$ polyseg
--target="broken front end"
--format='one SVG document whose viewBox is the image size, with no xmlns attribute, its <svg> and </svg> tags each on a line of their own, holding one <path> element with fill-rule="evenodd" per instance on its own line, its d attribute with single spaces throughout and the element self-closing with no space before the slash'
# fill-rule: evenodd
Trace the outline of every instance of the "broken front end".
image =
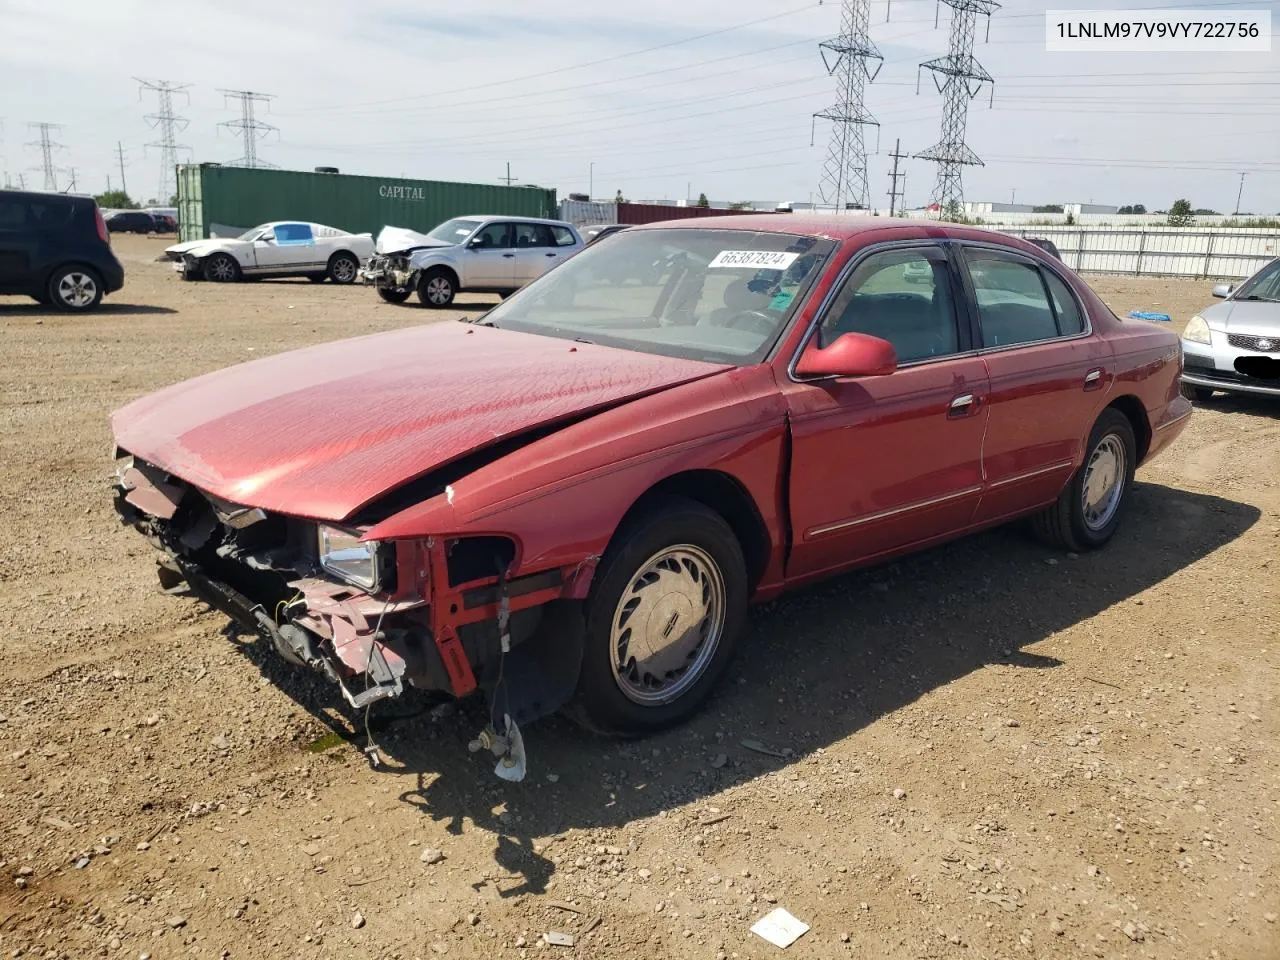
<svg viewBox="0 0 1280 960">
<path fill-rule="evenodd" d="M 502 755 L 513 777 L 524 768 L 510 756 L 520 725 L 559 709 L 570 700 L 577 682 L 582 646 L 580 600 L 592 572 L 591 562 L 516 576 L 516 542 L 503 536 L 437 537 L 377 542 L 362 539 L 363 529 L 290 516 L 224 501 L 152 465 L 119 450 L 115 506 L 122 521 L 138 530 L 156 547 L 160 585 L 169 593 L 192 593 L 268 641 L 287 662 L 321 672 L 337 684 L 347 702 L 356 710 L 403 693 L 407 686 L 464 697 L 481 690 L 488 698 L 493 722 L 472 745 Z"/>
<path fill-rule="evenodd" d="M 380 291 L 407 296 L 416 289 L 418 271 L 411 263 L 411 252 L 397 252 L 388 254 L 378 254 L 370 258 L 362 273 L 364 284 L 376 286 Z"/>
</svg>

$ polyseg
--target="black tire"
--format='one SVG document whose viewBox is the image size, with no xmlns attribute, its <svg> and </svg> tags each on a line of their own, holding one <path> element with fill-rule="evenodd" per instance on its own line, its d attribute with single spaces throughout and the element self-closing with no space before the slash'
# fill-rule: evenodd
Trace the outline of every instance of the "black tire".
<svg viewBox="0 0 1280 960">
<path fill-rule="evenodd" d="M 586 629 L 578 687 L 571 714 L 590 729 L 608 734 L 641 735 L 657 731 L 685 720 L 701 706 L 725 674 L 746 623 L 748 580 L 744 555 L 735 534 L 721 516 L 700 503 L 682 498 L 669 498 L 651 506 L 619 530 L 601 562 L 583 611 Z M 640 703 L 622 688 L 626 681 L 634 692 L 638 684 L 633 661 L 629 682 L 615 676 L 612 634 L 615 616 L 630 616 L 620 605 L 626 592 L 644 588 L 637 578 L 645 566 L 665 549 L 685 545 L 694 547 L 716 567 L 723 589 L 723 621 L 718 641 L 700 663 L 696 649 L 685 656 L 695 658 L 690 679 L 675 678 L 672 683 L 688 685 L 665 702 Z M 678 607 L 674 607 L 668 631 L 678 624 Z M 643 611 L 643 602 L 636 596 L 630 612 Z M 677 576 L 685 572 L 676 562 Z"/>
<path fill-rule="evenodd" d="M 456 280 L 450 272 L 442 268 L 437 267 L 426 271 L 420 278 L 417 289 L 418 300 L 425 306 L 440 309 L 445 308 L 451 305 L 456 295 Z"/>
<path fill-rule="evenodd" d="M 104 286 L 101 276 L 90 267 L 78 265 L 68 265 L 57 269 L 51 274 L 47 289 L 48 303 L 60 311 L 76 313 L 94 310 L 100 305 L 104 294 Z"/>
<path fill-rule="evenodd" d="M 345 252 L 337 252 L 330 258 L 327 269 L 326 276 L 336 284 L 347 285 L 354 283 L 358 277 L 360 265 L 358 259 L 352 254 Z"/>
<path fill-rule="evenodd" d="M 239 281 L 242 277 L 240 266 L 234 258 L 224 253 L 215 253 L 203 260 L 202 273 L 205 280 L 212 282 L 232 282 Z"/>
<path fill-rule="evenodd" d="M 1102 411 L 1088 438 L 1084 460 L 1055 504 L 1033 518 L 1033 526 L 1038 536 L 1046 542 L 1076 552 L 1100 548 L 1110 540 L 1121 522 L 1129 491 L 1132 487 L 1137 457 L 1137 448 L 1132 425 L 1126 416 L 1113 407 Z M 1093 525 L 1086 521 L 1083 501 L 1084 487 L 1090 464 L 1105 442 L 1114 440 L 1120 444 L 1124 454 L 1123 485 L 1118 495 L 1118 500 L 1105 523 Z"/>
<path fill-rule="evenodd" d="M 1214 391 L 1210 388 L 1201 387 L 1183 382 L 1180 386 L 1181 395 L 1186 399 L 1196 402 L 1207 402 L 1213 397 Z"/>
<path fill-rule="evenodd" d="M 384 301 L 394 304 L 402 304 L 410 297 L 410 291 L 406 290 L 400 290 L 384 287 L 378 287 L 377 291 L 379 295 Z"/>
</svg>

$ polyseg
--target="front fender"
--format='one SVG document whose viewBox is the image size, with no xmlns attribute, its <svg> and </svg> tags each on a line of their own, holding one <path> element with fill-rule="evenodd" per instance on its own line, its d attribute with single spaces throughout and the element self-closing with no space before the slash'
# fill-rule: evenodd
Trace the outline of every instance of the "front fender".
<svg viewBox="0 0 1280 960">
<path fill-rule="evenodd" d="M 579 564 L 602 554 L 625 515 L 645 493 L 666 479 L 694 470 L 715 470 L 735 479 L 753 500 L 770 536 L 770 557 L 765 580 L 781 569 L 784 541 L 783 467 L 786 447 L 785 405 L 767 367 L 729 371 L 624 404 L 555 432 L 487 465 L 450 486 L 442 494 L 384 520 L 365 533 L 368 540 L 497 535 L 510 537 L 517 545 L 513 573 L 522 574 Z"/>
</svg>

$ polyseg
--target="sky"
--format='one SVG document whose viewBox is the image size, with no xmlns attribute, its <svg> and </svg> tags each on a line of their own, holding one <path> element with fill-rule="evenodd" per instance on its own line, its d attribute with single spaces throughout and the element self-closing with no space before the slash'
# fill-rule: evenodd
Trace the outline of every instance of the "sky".
<svg viewBox="0 0 1280 960">
<path fill-rule="evenodd" d="M 155 197 L 162 172 L 156 132 L 143 117 L 158 106 L 135 78 L 190 84 L 174 103 L 188 124 L 179 136 L 184 160 L 230 162 L 244 154 L 235 132 L 218 124 L 240 115 L 220 89 L 249 89 L 273 95 L 258 116 L 276 127 L 258 142 L 259 158 L 289 170 L 334 165 L 346 173 L 493 183 L 510 174 L 516 182 L 639 200 L 674 200 L 705 193 L 714 201 L 816 199 L 832 128 L 811 116 L 839 99 L 817 45 L 840 30 L 838 0 L 646 0 L 642 3 L 490 0 L 220 0 L 215 4 L 148 0 L 0 0 L 0 179 L 43 185 L 31 121 L 54 122 L 59 186 L 98 191 L 120 184 L 119 143 L 130 193 Z M 1008 2 L 991 17 L 989 39 L 980 23 L 975 56 L 995 79 L 994 100 L 985 88 L 969 107 L 967 142 L 985 164 L 964 170 L 966 201 L 1133 204 L 1164 210 L 1179 196 L 1200 207 L 1232 212 L 1244 172 L 1242 211 L 1280 214 L 1280 39 L 1269 53 L 1046 53 L 1044 11 L 1064 7 L 1272 10 L 1273 30 L 1280 29 L 1280 1 L 1262 0 L 1111 0 L 1106 4 Z M 885 60 L 864 101 L 880 125 L 866 127 L 871 203 L 886 206 L 893 143 L 913 155 L 939 141 L 942 100 L 927 72 L 917 84 L 919 62 L 946 54 L 950 9 L 922 0 L 874 0 L 870 34 Z M 911 157 L 904 161 L 906 203 L 914 208 L 932 199 L 937 166 Z"/>
</svg>

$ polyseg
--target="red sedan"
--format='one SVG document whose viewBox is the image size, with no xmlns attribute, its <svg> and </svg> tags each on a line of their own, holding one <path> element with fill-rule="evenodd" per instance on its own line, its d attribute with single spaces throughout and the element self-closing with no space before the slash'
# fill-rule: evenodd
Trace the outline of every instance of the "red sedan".
<svg viewBox="0 0 1280 960">
<path fill-rule="evenodd" d="M 689 716 L 726 672 L 752 603 L 812 581 L 1025 516 L 1043 536 L 1072 551 L 1102 547 L 1119 525 L 1135 470 L 1178 436 L 1192 410 L 1178 390 L 1182 361 L 1178 337 L 1148 322 L 1118 319 L 1075 273 L 1030 243 L 981 230 L 869 217 L 735 216 L 637 227 L 590 247 L 475 320 L 431 324 L 268 357 L 171 387 L 126 406 L 111 417 L 120 461 L 117 509 L 157 546 L 162 584 L 192 591 L 252 626 L 290 661 L 324 671 L 356 708 L 414 687 L 489 698 L 494 724 L 479 740 L 519 768 L 519 724 L 567 705 L 593 728 L 622 732 L 652 731 Z"/>
</svg>

